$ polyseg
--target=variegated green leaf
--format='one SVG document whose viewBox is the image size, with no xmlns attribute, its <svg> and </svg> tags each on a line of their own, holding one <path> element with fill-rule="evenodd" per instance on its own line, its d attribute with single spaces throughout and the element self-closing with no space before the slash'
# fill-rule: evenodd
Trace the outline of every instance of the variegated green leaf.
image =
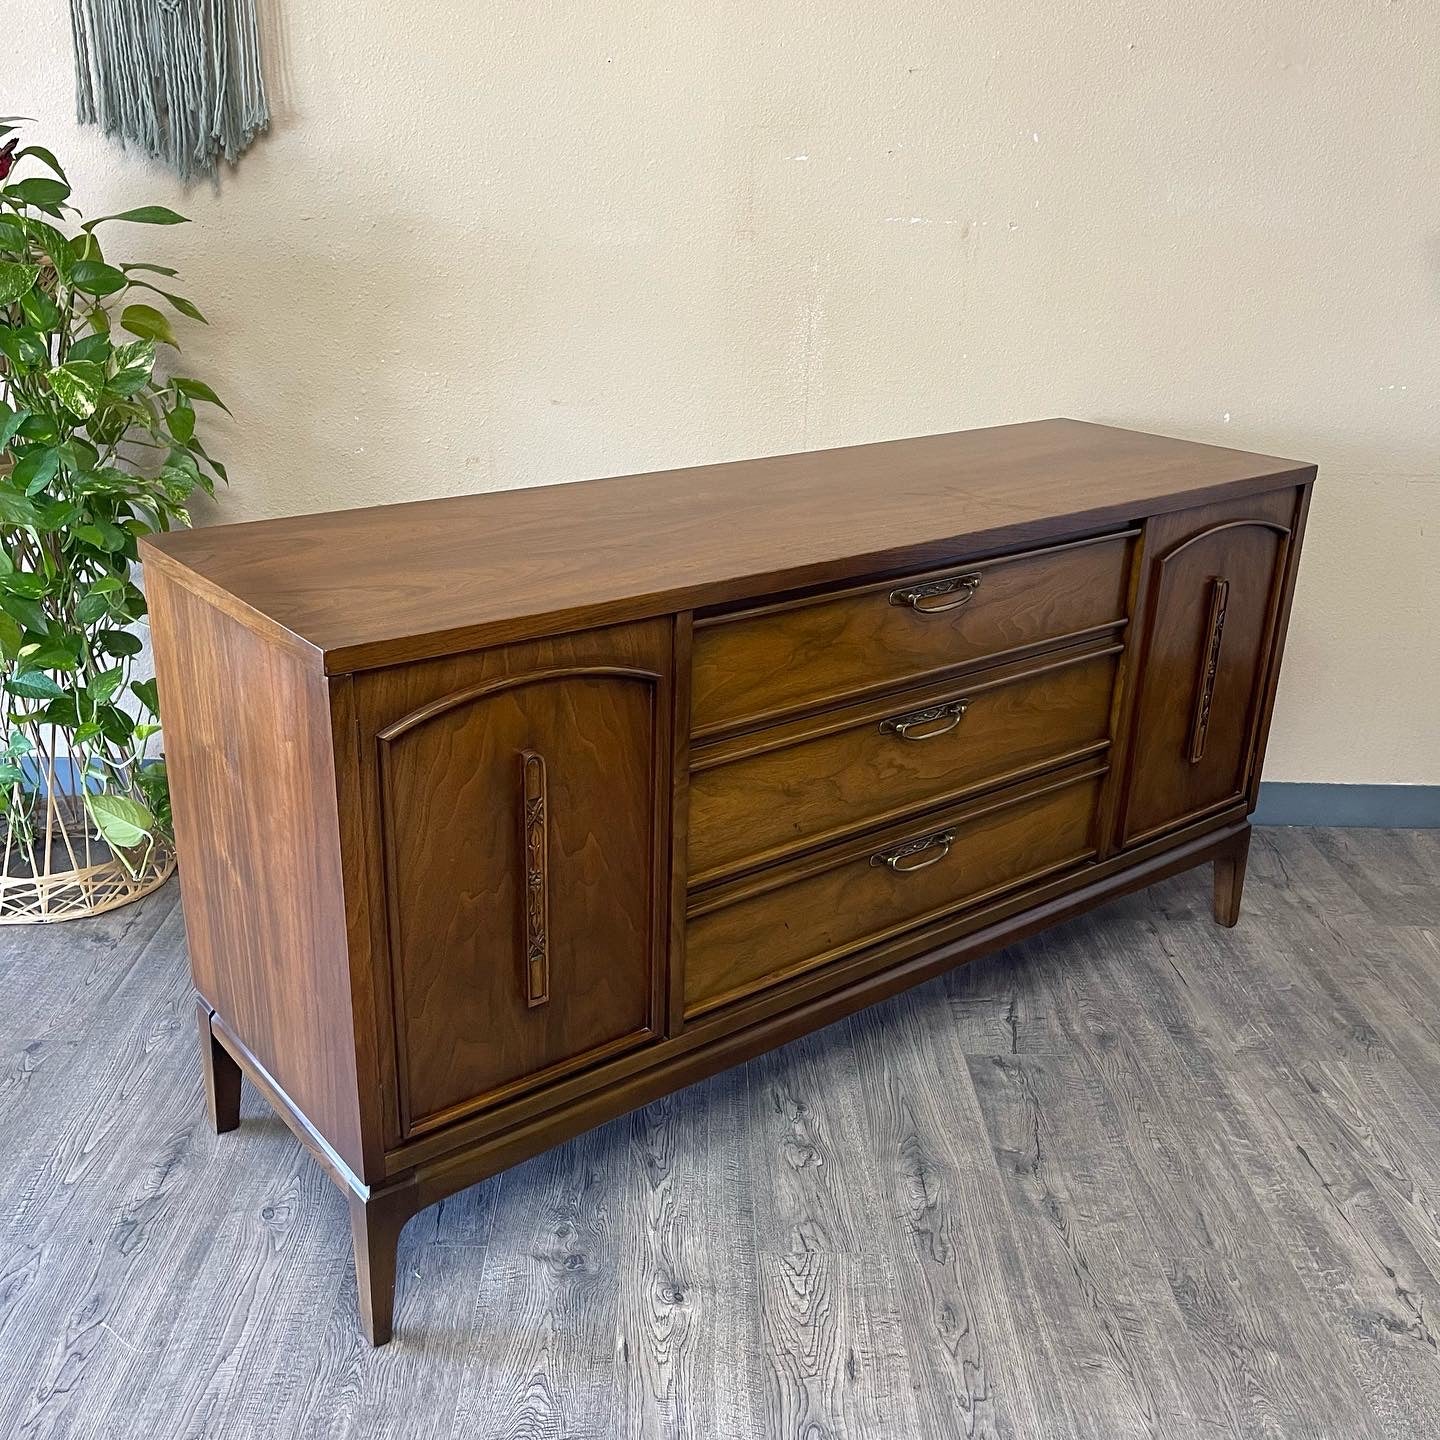
<svg viewBox="0 0 1440 1440">
<path fill-rule="evenodd" d="M 71 361 L 49 372 L 48 379 L 52 389 L 65 407 L 77 417 L 85 418 L 93 413 L 105 381 L 104 369 L 96 361 Z"/>
<path fill-rule="evenodd" d="M 32 289 L 40 273 L 39 266 L 11 261 L 0 261 L 0 304 L 10 304 Z"/>
</svg>

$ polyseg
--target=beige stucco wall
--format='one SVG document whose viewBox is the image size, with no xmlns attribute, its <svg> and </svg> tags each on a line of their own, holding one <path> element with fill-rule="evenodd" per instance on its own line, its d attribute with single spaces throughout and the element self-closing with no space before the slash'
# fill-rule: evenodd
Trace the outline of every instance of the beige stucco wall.
<svg viewBox="0 0 1440 1440">
<path fill-rule="evenodd" d="M 245 518 L 743 457 L 1062 413 L 1316 460 L 1322 468 L 1267 775 L 1286 780 L 1440 783 L 1440 7 L 1431 0 L 1232 0 L 1216 3 L 737 0 L 722 4 L 264 0 L 277 124 L 223 186 L 189 191 L 74 124 L 65 0 L 4 0 L 3 109 L 36 116 L 92 214 L 148 200 L 176 204 L 199 223 L 125 239 L 176 264 L 215 324 L 188 345 L 187 366 L 213 379 L 237 412 L 213 436 L 234 477 L 221 513 Z"/>
</svg>

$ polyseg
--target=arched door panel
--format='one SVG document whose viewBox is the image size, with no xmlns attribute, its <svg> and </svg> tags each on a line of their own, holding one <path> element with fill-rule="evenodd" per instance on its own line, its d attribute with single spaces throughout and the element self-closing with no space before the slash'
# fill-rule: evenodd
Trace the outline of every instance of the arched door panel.
<svg viewBox="0 0 1440 1440">
<path fill-rule="evenodd" d="M 589 665 L 493 678 L 440 695 L 380 730 L 378 769 L 401 1136 L 408 1139 L 645 1042 L 657 1032 L 657 776 L 661 675 L 632 667 Z"/>
<path fill-rule="evenodd" d="M 1148 598 L 1122 835 L 1128 845 L 1241 800 L 1247 790 L 1291 534 L 1294 493 L 1278 492 L 1242 507 L 1218 506 L 1152 521 L 1146 535 Z"/>
</svg>

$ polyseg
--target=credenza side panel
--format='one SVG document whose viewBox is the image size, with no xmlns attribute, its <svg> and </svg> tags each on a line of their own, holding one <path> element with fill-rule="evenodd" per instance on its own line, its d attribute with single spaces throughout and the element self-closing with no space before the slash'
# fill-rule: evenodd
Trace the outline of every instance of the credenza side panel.
<svg viewBox="0 0 1440 1440">
<path fill-rule="evenodd" d="M 161 701 L 191 967 L 196 988 L 327 1144 L 357 1176 L 366 1172 L 358 1094 L 329 689 L 327 680 L 294 654 L 270 643 L 150 566 L 146 578 Z"/>
<path fill-rule="evenodd" d="M 1313 481 L 1298 488 L 1285 573 L 1283 578 L 1266 675 L 1261 696 L 1259 720 L 1253 736 L 1247 807 L 1252 812 L 1258 804 L 1263 768 L 1277 693 L 1281 666 L 1288 634 L 1313 486 Z"/>
</svg>

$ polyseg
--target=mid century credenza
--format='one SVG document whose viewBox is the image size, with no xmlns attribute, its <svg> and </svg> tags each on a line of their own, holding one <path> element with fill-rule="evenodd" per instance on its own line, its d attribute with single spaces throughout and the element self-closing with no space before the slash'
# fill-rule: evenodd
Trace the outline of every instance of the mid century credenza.
<svg viewBox="0 0 1440 1440">
<path fill-rule="evenodd" d="M 376 1345 L 390 1336 L 397 1235 L 416 1211 L 568 1137 L 964 961 L 1181 869 L 1213 861 L 1215 919 L 1234 925 L 1314 466 L 1063 419 L 655 474 L 194 530 L 143 542 L 208 1102 L 218 1132 L 237 1126 L 242 1074 L 265 1096 L 349 1199 L 363 1325 Z"/>
</svg>

